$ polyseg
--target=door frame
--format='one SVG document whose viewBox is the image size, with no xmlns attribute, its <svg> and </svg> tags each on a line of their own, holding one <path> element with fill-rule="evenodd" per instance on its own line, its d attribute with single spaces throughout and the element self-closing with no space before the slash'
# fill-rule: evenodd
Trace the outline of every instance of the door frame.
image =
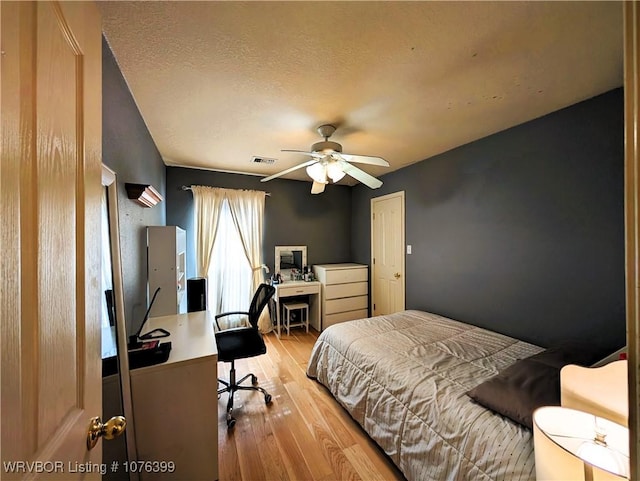
<svg viewBox="0 0 640 481">
<path fill-rule="evenodd" d="M 397 197 L 401 199 L 401 249 L 402 251 L 400 256 L 401 260 L 401 275 L 403 279 L 402 290 L 403 308 L 406 308 L 406 256 L 405 251 L 406 247 L 406 202 L 405 191 L 403 190 L 371 198 L 370 203 L 370 261 L 371 265 L 370 300 L 370 304 L 369 308 L 372 315 L 374 311 L 373 307 L 375 303 L 375 274 L 374 253 L 374 207 L 375 203 Z"/>
<path fill-rule="evenodd" d="M 625 202 L 626 312 L 628 367 L 629 436 L 630 460 L 630 479 L 637 479 L 640 474 L 640 372 L 638 367 L 640 362 L 640 295 L 640 271 L 638 263 L 640 262 L 640 181 L 639 177 L 640 163 L 638 159 L 640 152 L 640 64 L 640 4 L 635 1 L 623 3 L 624 35 L 624 87 L 625 117 L 624 137 L 625 141 Z"/>
<path fill-rule="evenodd" d="M 134 425 L 134 419 L 127 342 L 128 344 L 124 303 L 124 292 L 120 240 L 117 179 L 117 174 L 103 163 L 102 168 L 102 186 L 107 190 L 108 216 L 113 289 L 115 302 L 115 307 L 117 346 L 118 372 L 123 415 L 127 421 L 127 426 L 125 433 L 127 460 L 132 461 L 137 460 L 137 452 Z M 135 471 L 129 471 L 127 475 L 130 481 L 138 481 L 139 473 Z"/>
</svg>

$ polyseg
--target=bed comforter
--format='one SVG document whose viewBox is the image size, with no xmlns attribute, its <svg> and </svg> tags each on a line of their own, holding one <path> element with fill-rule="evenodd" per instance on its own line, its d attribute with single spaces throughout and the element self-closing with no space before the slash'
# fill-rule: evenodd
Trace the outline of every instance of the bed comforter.
<svg viewBox="0 0 640 481">
<path fill-rule="evenodd" d="M 388 455 L 410 481 L 476 480 L 481 481 L 535 481 L 535 472 L 532 433 L 525 428 L 473 402 L 465 393 L 518 360 L 543 351 L 540 347 L 480 328 L 425 312 L 411 310 L 394 314 L 336 324 L 321 333 L 313 349 L 307 368 L 307 375 L 325 385 L 339 402 Z"/>
</svg>

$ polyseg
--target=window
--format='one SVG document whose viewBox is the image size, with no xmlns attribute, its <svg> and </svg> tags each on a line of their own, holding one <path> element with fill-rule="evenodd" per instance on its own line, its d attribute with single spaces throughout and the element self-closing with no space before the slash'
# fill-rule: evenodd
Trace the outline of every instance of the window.
<svg viewBox="0 0 640 481">
<path fill-rule="evenodd" d="M 253 294 L 253 286 L 252 271 L 243 248 L 242 242 L 233 220 L 228 201 L 224 200 L 221 208 L 217 233 L 213 248 L 209 270 L 207 276 L 208 280 L 207 305 L 208 309 L 216 313 L 239 311 L 247 311 Z M 236 325 L 241 325 L 242 316 L 230 317 L 229 321 Z"/>
</svg>

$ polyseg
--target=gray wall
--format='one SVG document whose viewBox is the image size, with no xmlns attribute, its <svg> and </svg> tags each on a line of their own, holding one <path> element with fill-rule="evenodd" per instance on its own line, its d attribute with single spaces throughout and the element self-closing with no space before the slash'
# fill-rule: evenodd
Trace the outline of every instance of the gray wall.
<svg viewBox="0 0 640 481">
<path fill-rule="evenodd" d="M 144 208 L 128 199 L 124 187 L 125 183 L 140 183 L 151 184 L 164 195 L 165 191 L 165 166 L 131 95 L 114 57 L 103 36 L 103 162 L 117 173 L 118 191 L 119 222 L 125 303 L 125 314 L 129 333 L 136 331 L 146 311 L 146 287 L 147 273 L 146 250 L 146 225 L 165 225 L 166 201 L 152 208 Z"/>
<path fill-rule="evenodd" d="M 382 177 L 384 187 L 374 192 L 360 185 L 353 189 L 352 214 L 352 252 L 354 261 L 368 263 L 370 258 L 370 198 L 404 189 L 406 197 L 406 243 L 413 246 L 413 254 L 406 256 L 406 307 L 430 311 L 546 346 L 567 338 L 584 340 L 609 349 L 625 343 L 624 251 L 623 91 L 618 89 L 608 93 L 434 157 Z"/>
<path fill-rule="evenodd" d="M 310 195 L 311 182 L 277 179 L 262 184 L 259 177 L 184 168 L 167 167 L 167 224 L 180 226 L 187 231 L 187 276 L 192 277 L 196 276 L 195 264 L 193 210 L 193 197 L 191 191 L 182 191 L 181 186 L 200 185 L 238 189 L 262 190 L 270 193 L 265 202 L 264 237 L 264 260 L 273 273 L 275 245 L 307 245 L 307 264 L 335 263 L 351 261 L 350 255 L 351 235 L 351 190 L 348 186 L 328 185 L 324 194 Z"/>
</svg>

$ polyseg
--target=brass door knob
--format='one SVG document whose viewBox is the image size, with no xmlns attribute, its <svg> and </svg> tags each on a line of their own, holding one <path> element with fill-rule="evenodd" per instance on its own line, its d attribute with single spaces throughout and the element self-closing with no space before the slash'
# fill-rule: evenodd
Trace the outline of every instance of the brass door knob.
<svg viewBox="0 0 640 481">
<path fill-rule="evenodd" d="M 398 279 L 401 277 L 401 274 L 397 272 L 397 273 L 394 274 L 394 276 L 397 280 Z"/>
<path fill-rule="evenodd" d="M 99 438 L 103 437 L 107 440 L 114 439 L 123 433 L 126 427 L 126 419 L 122 416 L 114 416 L 105 423 L 103 424 L 100 417 L 93 417 L 90 421 L 87 437 L 87 449 L 90 450 L 95 447 Z"/>
</svg>

